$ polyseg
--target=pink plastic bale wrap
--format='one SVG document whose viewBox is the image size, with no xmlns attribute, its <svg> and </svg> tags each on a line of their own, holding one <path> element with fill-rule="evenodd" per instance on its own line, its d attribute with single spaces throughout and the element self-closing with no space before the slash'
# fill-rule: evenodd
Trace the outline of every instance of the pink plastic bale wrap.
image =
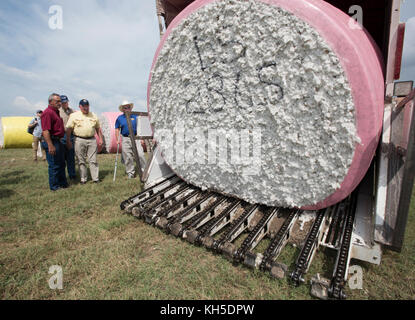
<svg viewBox="0 0 415 320">
<path fill-rule="evenodd" d="M 115 135 L 115 123 L 118 116 L 122 114 L 121 112 L 104 112 L 100 117 L 100 122 L 104 140 L 104 144 L 103 147 L 107 153 L 116 153 L 117 151 L 117 143 Z M 119 151 L 120 153 L 121 151 L 121 144 L 120 142 Z"/>
<path fill-rule="evenodd" d="M 352 161 L 343 180 L 337 189 L 323 199 L 311 204 L 293 206 L 309 210 L 316 210 L 330 206 L 346 198 L 358 185 L 366 173 L 374 156 L 381 132 L 383 115 L 384 97 L 384 81 L 381 57 L 378 49 L 372 38 L 368 35 L 366 31 L 350 27 L 350 17 L 324 1 L 316 0 L 256 0 L 258 1 L 287 11 L 314 28 L 325 41 L 336 55 L 345 74 L 349 84 L 354 105 L 354 110 L 356 134 L 359 141 L 355 144 Z M 161 52 L 169 39 L 170 34 L 188 17 L 205 6 L 221 0 L 200 0 L 191 4 L 174 19 L 167 30 L 157 50 L 154 58 L 148 86 L 148 107 L 151 119 L 153 113 L 151 101 L 152 78 Z M 210 185 L 206 186 L 222 193 L 242 197 L 237 193 L 233 192 Z M 176 168 L 174 164 L 167 161 L 171 168 L 186 180 L 186 176 Z M 157 133 L 157 119 L 151 123 Z M 159 141 L 161 146 L 163 151 L 163 141 Z M 166 105 L 165 113 L 170 106 Z M 202 175 L 199 180 L 203 181 Z M 271 203 L 261 202 L 269 205 Z"/>
</svg>

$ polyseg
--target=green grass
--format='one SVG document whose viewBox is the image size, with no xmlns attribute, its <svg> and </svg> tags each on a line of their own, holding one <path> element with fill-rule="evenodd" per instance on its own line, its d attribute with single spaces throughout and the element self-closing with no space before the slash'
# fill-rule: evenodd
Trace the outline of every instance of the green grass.
<svg viewBox="0 0 415 320">
<path fill-rule="evenodd" d="M 119 166 L 117 181 L 112 183 L 115 155 L 98 155 L 102 183 L 81 185 L 77 182 L 65 190 L 51 192 L 48 187 L 47 164 L 43 162 L 33 163 L 30 149 L 0 151 L 0 299 L 247 299 L 311 299 L 309 282 L 295 289 L 287 280 L 276 280 L 261 272 L 251 270 L 240 265 L 235 266 L 223 257 L 169 235 L 131 216 L 122 214 L 118 205 L 124 200 L 140 191 L 138 179 L 127 181 L 123 166 Z M 402 254 L 385 250 L 380 266 L 357 262 L 364 269 L 363 290 L 346 290 L 350 299 L 415 299 L 415 206 L 412 202 Z M 322 250 L 317 255 L 307 275 L 307 281 L 318 272 L 325 276 L 331 276 L 334 258 L 328 250 Z M 51 290 L 47 283 L 51 276 L 48 271 L 51 265 L 60 265 L 63 270 L 63 290 Z M 287 246 L 279 260 L 292 267 L 299 249 Z"/>
</svg>

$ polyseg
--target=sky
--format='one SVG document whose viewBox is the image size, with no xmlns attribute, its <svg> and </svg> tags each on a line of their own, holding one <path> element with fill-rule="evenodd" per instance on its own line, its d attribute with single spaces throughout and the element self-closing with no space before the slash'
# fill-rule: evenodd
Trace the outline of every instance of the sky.
<svg viewBox="0 0 415 320">
<path fill-rule="evenodd" d="M 99 115 L 103 112 L 118 111 L 118 107 L 125 99 L 134 102 L 136 112 L 146 110 L 147 83 L 152 62 L 159 40 L 158 23 L 155 12 L 155 0 L 0 0 L 0 116 L 32 116 L 36 110 L 46 108 L 48 95 L 53 92 L 67 95 L 70 101 L 70 106 L 78 110 L 78 101 L 86 97 L 90 102 L 91 111 Z M 406 22 L 406 32 L 401 80 L 415 80 L 415 0 L 407 0 L 402 4 L 401 21 Z"/>
<path fill-rule="evenodd" d="M 400 81 L 409 80 L 415 80 L 415 0 L 405 0 L 401 6 L 401 21 L 406 23 L 404 46 L 403 57 Z"/>
<path fill-rule="evenodd" d="M 149 0 L 65 0 L 0 0 L 0 116 L 30 116 L 38 109 L 46 108 L 49 94 L 53 92 L 67 95 L 71 106 L 78 110 L 78 103 L 83 98 L 90 100 L 90 110 L 98 114 L 107 111 L 118 111 L 118 107 L 124 99 L 134 102 L 136 110 L 146 110 L 146 88 L 153 57 L 159 41 L 158 23 L 155 12 L 155 1 Z M 60 5 L 62 14 L 62 29 L 56 29 L 56 10 L 48 11 L 52 5 Z"/>
</svg>

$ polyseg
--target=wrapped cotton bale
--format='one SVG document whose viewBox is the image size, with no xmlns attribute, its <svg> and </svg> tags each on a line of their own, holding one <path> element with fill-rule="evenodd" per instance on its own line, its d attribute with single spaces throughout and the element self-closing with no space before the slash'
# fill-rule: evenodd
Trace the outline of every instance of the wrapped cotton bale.
<svg viewBox="0 0 415 320">
<path fill-rule="evenodd" d="M 100 123 L 104 141 L 103 151 L 104 150 L 108 153 L 116 153 L 117 149 L 117 143 L 115 135 L 115 123 L 118 116 L 122 114 L 121 112 L 104 112 L 99 118 Z M 121 143 L 120 146 L 119 152 L 121 152 Z"/>
<path fill-rule="evenodd" d="M 0 149 L 3 148 L 4 148 L 4 135 L 3 130 L 2 119 L 0 119 Z"/>
<path fill-rule="evenodd" d="M 349 16 L 321 0 L 200 0 L 190 5 L 171 23 L 158 48 L 154 59 L 148 87 L 148 105 L 154 133 L 168 165 L 185 180 L 204 189 L 210 189 L 255 203 L 277 206 L 310 209 L 324 208 L 342 200 L 352 192 L 364 176 L 374 155 L 382 127 L 384 90 L 382 67 L 376 45 L 364 30 L 353 28 Z"/>
<path fill-rule="evenodd" d="M 33 139 L 33 136 L 27 132 L 28 125 L 33 118 L 34 117 L 2 117 L 0 123 L 0 145 L 3 148 L 31 148 Z"/>
</svg>

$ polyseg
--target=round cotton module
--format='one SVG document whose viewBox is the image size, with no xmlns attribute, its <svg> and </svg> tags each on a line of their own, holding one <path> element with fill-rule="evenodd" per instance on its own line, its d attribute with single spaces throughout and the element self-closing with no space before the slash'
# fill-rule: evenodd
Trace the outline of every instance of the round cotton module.
<svg viewBox="0 0 415 320">
<path fill-rule="evenodd" d="M 365 174 L 373 158 L 381 132 L 383 113 L 384 81 L 381 62 L 376 45 L 365 30 L 357 29 L 348 16 L 326 2 L 318 0 L 200 0 L 189 5 L 169 26 L 159 46 L 154 59 L 148 87 L 148 105 L 155 138 L 161 147 L 165 161 L 184 180 L 197 186 L 240 198 L 252 203 L 258 203 L 274 206 L 320 209 L 341 201 L 353 191 Z"/>
<path fill-rule="evenodd" d="M 115 123 L 118 116 L 122 114 L 121 112 L 104 112 L 99 118 L 100 123 L 104 142 L 103 151 L 110 153 L 116 153 L 117 149 L 117 143 L 115 135 Z M 119 152 L 121 152 L 121 143 L 119 147 Z"/>
<path fill-rule="evenodd" d="M 28 126 L 33 117 L 2 117 L 0 123 L 0 146 L 5 149 L 12 148 L 31 148 L 33 140 L 33 136 L 27 132 Z"/>
</svg>

